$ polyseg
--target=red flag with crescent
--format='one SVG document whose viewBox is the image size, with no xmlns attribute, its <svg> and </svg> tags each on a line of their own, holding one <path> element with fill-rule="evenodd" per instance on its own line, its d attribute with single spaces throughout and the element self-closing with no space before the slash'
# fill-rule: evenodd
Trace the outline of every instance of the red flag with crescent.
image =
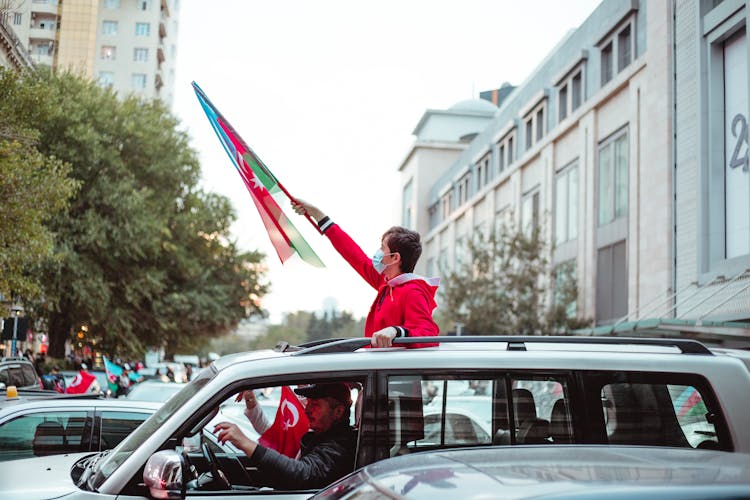
<svg viewBox="0 0 750 500">
<path fill-rule="evenodd" d="M 281 394 L 280 403 L 273 423 L 259 439 L 259 444 L 292 458 L 296 457 L 300 448 L 300 440 L 309 429 L 309 423 L 302 404 L 296 395 L 288 386 L 283 386 Z"/>
</svg>

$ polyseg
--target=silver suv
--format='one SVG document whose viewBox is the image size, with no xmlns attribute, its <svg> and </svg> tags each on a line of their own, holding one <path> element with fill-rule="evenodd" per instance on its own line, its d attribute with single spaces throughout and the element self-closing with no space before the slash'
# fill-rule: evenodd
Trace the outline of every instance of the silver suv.
<svg viewBox="0 0 750 500">
<path fill-rule="evenodd" d="M 673 339 L 633 339 L 541 336 L 537 337 L 436 337 L 439 347 L 419 349 L 365 349 L 369 338 L 326 342 L 299 348 L 281 344 L 277 349 L 226 356 L 214 362 L 111 452 L 58 456 L 6 462 L 0 470 L 1 497 L 112 499 L 117 497 L 146 498 L 227 497 L 252 494 L 305 498 L 315 491 L 259 489 L 247 457 L 206 438 L 220 412 L 240 391 L 321 382 L 349 382 L 359 389 L 353 409 L 353 422 L 357 432 L 357 450 L 352 469 L 394 456 L 443 449 L 491 445 L 555 447 L 560 444 L 607 444 L 716 449 L 728 452 L 750 452 L 750 401 L 746 396 L 750 388 L 750 357 L 741 351 L 713 352 L 696 341 Z M 212 478 L 222 471 L 231 485 L 192 479 L 212 471 Z M 12 479 L 39 470 L 39 481 L 21 482 Z M 401 346 L 421 340 L 407 338 L 396 341 Z"/>
</svg>

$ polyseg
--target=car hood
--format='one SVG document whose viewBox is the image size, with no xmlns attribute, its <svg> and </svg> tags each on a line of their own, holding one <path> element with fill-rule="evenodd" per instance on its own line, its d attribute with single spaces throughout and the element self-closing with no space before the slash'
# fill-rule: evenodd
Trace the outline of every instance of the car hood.
<svg viewBox="0 0 750 500">
<path fill-rule="evenodd" d="M 92 454 L 89 452 L 81 453 L 56 455 L 3 462 L 0 468 L 0 498 L 7 500 L 30 500 L 55 499 L 78 490 L 71 478 L 71 471 L 74 464 L 82 458 Z"/>
</svg>

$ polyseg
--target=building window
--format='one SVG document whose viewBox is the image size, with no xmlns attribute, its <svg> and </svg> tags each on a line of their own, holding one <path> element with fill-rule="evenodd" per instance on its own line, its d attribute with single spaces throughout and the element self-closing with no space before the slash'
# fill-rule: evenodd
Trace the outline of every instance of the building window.
<svg viewBox="0 0 750 500">
<path fill-rule="evenodd" d="M 545 119 L 546 100 L 543 99 L 540 103 L 531 110 L 524 118 L 526 136 L 525 141 L 526 150 L 529 149 L 542 139 L 546 132 Z"/>
<path fill-rule="evenodd" d="M 135 25 L 135 35 L 138 36 L 143 36 L 147 37 L 150 36 L 150 23 L 138 22 Z"/>
<path fill-rule="evenodd" d="M 102 21 L 102 35 L 116 35 L 118 28 L 118 21 Z"/>
<path fill-rule="evenodd" d="M 402 216 L 402 226 L 408 228 L 412 228 L 413 222 L 414 203 L 413 196 L 413 179 L 410 179 L 404 187 L 402 194 L 402 207 L 403 211 Z"/>
<path fill-rule="evenodd" d="M 559 121 L 563 121 L 567 117 L 568 103 L 568 87 L 566 83 L 559 88 L 558 94 Z"/>
<path fill-rule="evenodd" d="M 515 158 L 514 157 L 514 136 L 512 135 L 508 138 L 507 145 L 507 165 L 510 166 L 513 162 Z"/>
<path fill-rule="evenodd" d="M 132 85 L 133 89 L 138 90 L 142 90 L 146 88 L 146 75 L 141 73 L 136 73 L 132 75 Z"/>
<path fill-rule="evenodd" d="M 526 134 L 525 141 L 526 139 L 525 148 L 526 150 L 530 149 L 533 144 L 533 137 L 532 133 L 533 129 L 533 122 L 531 117 L 525 123 L 525 136 Z"/>
<path fill-rule="evenodd" d="M 613 76 L 613 44 L 614 43 L 610 42 L 601 49 L 601 86 L 603 86 L 611 80 Z"/>
<path fill-rule="evenodd" d="M 501 172 L 505 169 L 505 144 L 501 144 L 498 148 L 498 171 Z"/>
<path fill-rule="evenodd" d="M 628 140 L 627 131 L 625 130 L 608 139 L 600 145 L 597 175 L 598 226 L 602 226 L 610 223 L 617 219 L 627 216 L 628 208 Z"/>
<path fill-rule="evenodd" d="M 21 25 L 23 16 L 22 13 L 14 13 L 14 25 Z"/>
<path fill-rule="evenodd" d="M 576 317 L 577 311 L 577 290 L 576 259 L 571 259 L 555 266 L 554 273 L 554 291 L 553 299 L 555 304 L 565 306 L 565 313 L 568 318 L 572 318 Z"/>
<path fill-rule="evenodd" d="M 578 166 L 576 161 L 573 164 L 566 167 L 556 175 L 555 184 L 555 244 L 560 244 L 577 238 L 577 229 L 578 185 Z"/>
<path fill-rule="evenodd" d="M 747 39 L 746 32 L 743 31 L 724 42 L 724 83 L 725 101 L 724 120 L 725 154 L 726 159 L 724 163 L 725 207 L 726 220 L 725 225 L 726 259 L 750 254 L 750 180 L 748 128 L 748 94 Z"/>
<path fill-rule="evenodd" d="M 631 15 L 613 31 L 612 35 L 596 44 L 600 47 L 601 53 L 601 85 L 603 86 L 613 78 L 615 74 L 620 72 L 630 65 L 634 57 L 635 51 L 635 16 Z M 617 65 L 615 69 L 615 61 Z"/>
<path fill-rule="evenodd" d="M 585 57 L 578 63 L 559 80 L 556 85 L 558 96 L 558 123 L 562 121 L 579 108 L 583 100 L 582 74 L 583 72 L 586 58 Z"/>
<path fill-rule="evenodd" d="M 542 108 L 537 111 L 536 116 L 535 122 L 536 128 L 536 137 L 534 141 L 539 142 L 544 135 L 545 131 L 544 108 Z"/>
<path fill-rule="evenodd" d="M 100 86 L 105 87 L 111 87 L 114 82 L 114 73 L 110 71 L 99 71 L 99 77 L 98 81 Z"/>
<path fill-rule="evenodd" d="M 576 73 L 573 77 L 571 81 L 571 112 L 572 112 L 578 109 L 583 101 L 582 73 L 582 70 Z"/>
<path fill-rule="evenodd" d="M 134 61 L 143 62 L 147 62 L 148 60 L 148 49 L 146 48 L 135 48 L 134 51 Z"/>
<path fill-rule="evenodd" d="M 629 24 L 619 32 L 617 36 L 618 40 L 617 47 L 618 45 L 618 72 L 622 71 L 626 67 L 631 63 L 632 57 L 631 27 Z"/>
<path fill-rule="evenodd" d="M 450 215 L 452 209 L 453 199 L 453 192 L 451 188 L 450 190 L 441 197 L 440 205 L 441 219 L 443 221 L 447 220 Z"/>
<path fill-rule="evenodd" d="M 524 233 L 528 236 L 532 236 L 539 225 L 540 199 L 540 193 L 539 188 L 535 188 L 532 192 L 527 193 L 522 199 L 521 214 L 521 227 Z"/>
<path fill-rule="evenodd" d="M 103 60 L 116 60 L 116 47 L 112 46 L 101 46 L 100 58 Z"/>
<path fill-rule="evenodd" d="M 476 165 L 476 181 L 475 185 L 476 189 L 475 192 L 479 192 L 489 181 L 490 165 L 490 155 L 488 152 Z"/>
<path fill-rule="evenodd" d="M 120 5 L 120 1 L 118 0 L 106 0 L 105 3 L 105 8 L 109 10 L 119 9 Z"/>
<path fill-rule="evenodd" d="M 622 241 L 599 249 L 597 253 L 596 300 L 596 324 L 612 323 L 626 316 L 627 312 L 628 283 L 627 274 L 626 242 Z"/>
<path fill-rule="evenodd" d="M 138 0 L 138 9 L 142 11 L 146 11 L 150 10 L 151 6 L 151 0 Z"/>
<path fill-rule="evenodd" d="M 468 199 L 469 189 L 469 185 L 470 173 L 466 173 L 458 182 L 457 187 L 458 191 L 457 202 L 457 206 L 462 206 Z"/>
</svg>

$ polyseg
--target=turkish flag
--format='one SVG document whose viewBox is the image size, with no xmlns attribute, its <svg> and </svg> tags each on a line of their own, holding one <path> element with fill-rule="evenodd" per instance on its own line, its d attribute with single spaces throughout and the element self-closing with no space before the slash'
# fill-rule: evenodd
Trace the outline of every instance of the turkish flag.
<svg viewBox="0 0 750 500">
<path fill-rule="evenodd" d="M 281 396 L 280 403 L 273 423 L 259 439 L 259 444 L 276 451 L 291 458 L 295 458 L 299 451 L 301 438 L 309 431 L 309 423 L 302 404 L 296 395 L 288 386 L 283 386 Z"/>
<path fill-rule="evenodd" d="M 95 376 L 85 371 L 81 370 L 75 377 L 71 383 L 70 387 L 67 387 L 65 392 L 69 394 L 82 394 L 87 392 L 92 384 L 96 380 Z"/>
</svg>

